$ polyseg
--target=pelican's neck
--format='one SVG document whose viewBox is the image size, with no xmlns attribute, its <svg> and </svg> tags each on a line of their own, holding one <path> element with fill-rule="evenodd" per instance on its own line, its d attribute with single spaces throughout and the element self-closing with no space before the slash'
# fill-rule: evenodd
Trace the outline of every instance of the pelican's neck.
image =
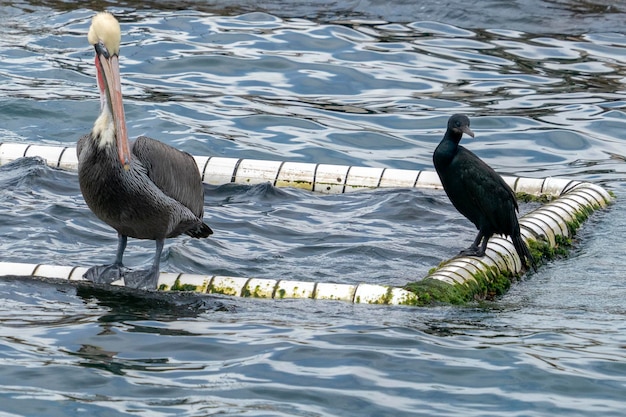
<svg viewBox="0 0 626 417">
<path fill-rule="evenodd" d="M 115 124 L 112 116 L 109 110 L 109 106 L 105 104 L 102 108 L 101 112 L 94 124 L 92 131 L 92 137 L 96 140 L 97 148 L 102 148 L 106 146 L 116 146 L 116 141 Z"/>
</svg>

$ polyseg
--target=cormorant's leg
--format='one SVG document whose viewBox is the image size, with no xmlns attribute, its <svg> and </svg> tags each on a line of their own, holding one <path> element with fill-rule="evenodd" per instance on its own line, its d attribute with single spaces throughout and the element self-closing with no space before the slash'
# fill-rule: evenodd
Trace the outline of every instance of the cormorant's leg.
<svg viewBox="0 0 626 417">
<path fill-rule="evenodd" d="M 460 252 L 460 255 L 467 256 L 476 256 L 480 257 L 484 255 L 484 250 L 481 252 L 479 245 L 483 239 L 484 235 L 480 229 L 474 241 L 470 247 Z"/>
<path fill-rule="evenodd" d="M 490 235 L 486 235 L 483 237 L 483 241 L 480 250 L 480 255 L 476 255 L 481 257 L 485 255 L 486 248 L 489 240 L 493 234 L 488 234 Z"/>
<path fill-rule="evenodd" d="M 156 240 L 156 250 L 153 264 L 149 270 L 129 271 L 124 273 L 124 280 L 127 287 L 139 289 L 156 289 L 160 272 L 159 269 L 160 263 L 160 259 L 164 245 L 164 239 Z"/>
<path fill-rule="evenodd" d="M 118 245 L 114 264 L 96 266 L 90 267 L 83 276 L 84 279 L 100 284 L 108 284 L 122 278 L 125 269 L 122 262 L 123 255 L 127 244 L 127 236 L 118 234 Z"/>
</svg>

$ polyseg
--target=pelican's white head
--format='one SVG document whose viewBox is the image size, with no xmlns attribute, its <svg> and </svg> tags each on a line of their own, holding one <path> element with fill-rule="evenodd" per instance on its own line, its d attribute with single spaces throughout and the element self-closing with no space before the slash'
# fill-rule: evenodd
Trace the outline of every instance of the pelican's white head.
<svg viewBox="0 0 626 417">
<path fill-rule="evenodd" d="M 100 43 L 104 46 L 110 55 L 119 55 L 119 52 L 121 40 L 121 32 L 119 23 L 115 17 L 109 12 L 98 12 L 93 18 L 88 34 L 88 39 L 90 44 L 93 45 Z"/>
</svg>

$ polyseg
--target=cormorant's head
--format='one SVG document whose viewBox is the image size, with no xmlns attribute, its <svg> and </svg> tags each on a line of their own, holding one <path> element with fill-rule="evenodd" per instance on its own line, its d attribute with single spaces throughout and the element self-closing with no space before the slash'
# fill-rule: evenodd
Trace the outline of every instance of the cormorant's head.
<svg viewBox="0 0 626 417">
<path fill-rule="evenodd" d="M 474 134 L 470 127 L 470 120 L 466 115 L 462 114 L 455 114 L 449 118 L 448 125 L 447 129 L 460 136 L 464 133 L 474 138 Z"/>
</svg>

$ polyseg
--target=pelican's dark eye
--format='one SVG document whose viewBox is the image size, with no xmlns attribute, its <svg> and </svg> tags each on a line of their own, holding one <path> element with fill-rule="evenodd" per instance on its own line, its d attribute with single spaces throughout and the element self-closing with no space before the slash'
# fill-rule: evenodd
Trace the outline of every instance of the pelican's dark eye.
<svg viewBox="0 0 626 417">
<path fill-rule="evenodd" d="M 102 55 L 106 58 L 108 59 L 110 56 L 110 55 L 106 46 L 105 45 L 102 41 L 100 41 L 94 45 L 95 49 L 97 53 Z"/>
</svg>

